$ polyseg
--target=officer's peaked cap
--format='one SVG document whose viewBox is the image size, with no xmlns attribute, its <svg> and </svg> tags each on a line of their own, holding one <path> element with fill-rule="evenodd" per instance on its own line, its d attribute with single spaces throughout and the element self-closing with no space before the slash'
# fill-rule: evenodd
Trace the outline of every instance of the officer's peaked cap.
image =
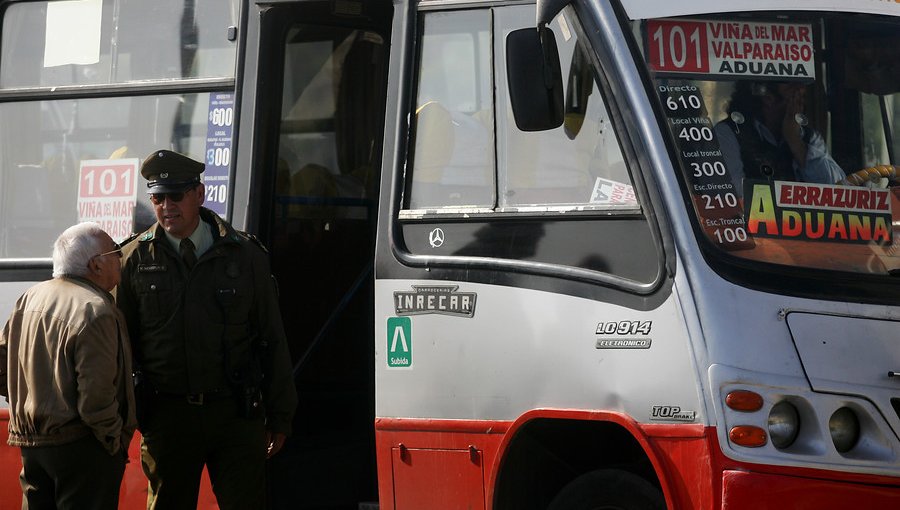
<svg viewBox="0 0 900 510">
<path fill-rule="evenodd" d="M 141 167 L 141 174 L 148 181 L 147 188 L 147 193 L 165 193 L 186 191 L 201 182 L 200 174 L 204 171 L 205 165 L 182 154 L 167 150 L 157 150 L 148 156 L 144 161 Z"/>
</svg>

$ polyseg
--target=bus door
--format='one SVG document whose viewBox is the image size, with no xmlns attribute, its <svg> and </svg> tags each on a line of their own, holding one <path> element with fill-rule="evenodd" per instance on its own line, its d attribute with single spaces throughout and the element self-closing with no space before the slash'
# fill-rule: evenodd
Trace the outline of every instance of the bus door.
<svg viewBox="0 0 900 510">
<path fill-rule="evenodd" d="M 390 2 L 335 2 L 286 3 L 260 9 L 260 39 L 254 150 L 254 168 L 263 169 L 256 184 L 263 199 L 259 201 L 258 231 L 267 245 L 280 290 L 282 314 L 294 364 L 294 373 L 300 399 L 292 438 L 273 462 L 273 497 L 276 508 L 358 508 L 359 503 L 377 501 L 373 423 L 374 390 L 372 325 L 373 319 L 373 253 L 384 106 L 387 54 L 391 14 Z"/>
</svg>

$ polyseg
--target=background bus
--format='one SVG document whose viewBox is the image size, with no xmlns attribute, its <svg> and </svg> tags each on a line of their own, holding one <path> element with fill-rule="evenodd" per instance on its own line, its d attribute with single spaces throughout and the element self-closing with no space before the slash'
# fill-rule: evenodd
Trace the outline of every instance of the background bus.
<svg viewBox="0 0 900 510">
<path fill-rule="evenodd" d="M 237 228 L 257 233 L 268 247 L 279 286 L 300 401 L 292 440 L 270 464 L 272 508 L 359 508 L 359 504 L 377 501 L 373 420 L 372 264 L 383 128 L 387 58 L 394 6 L 388 1 L 259 2 L 236 0 L 171 0 L 1 1 L 0 7 L 0 313 L 5 319 L 23 289 L 50 276 L 51 241 L 68 225 L 88 219 L 100 222 L 117 241 L 155 221 L 138 168 L 140 159 L 158 148 L 170 148 L 205 162 L 206 206 L 231 220 Z M 18 507 L 18 451 L 5 445 L 6 422 L 2 424 L 0 508 Z M 123 489 L 123 508 L 143 508 L 147 490 L 134 443 Z M 215 504 L 208 489 L 201 496 L 203 507 Z"/>
</svg>

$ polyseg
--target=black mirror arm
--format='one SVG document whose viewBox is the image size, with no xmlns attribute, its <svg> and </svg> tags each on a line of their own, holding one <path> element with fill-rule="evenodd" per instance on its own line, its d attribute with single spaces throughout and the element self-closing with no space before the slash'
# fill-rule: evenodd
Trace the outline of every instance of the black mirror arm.
<svg viewBox="0 0 900 510">
<path fill-rule="evenodd" d="M 560 12 L 572 1 L 570 0 L 538 0 L 536 6 L 536 25 L 540 28 L 550 23 L 556 16 Z"/>
<path fill-rule="evenodd" d="M 548 36 L 550 38 L 554 37 L 553 33 L 546 24 L 538 26 L 538 30 L 541 46 L 544 65 L 543 66 L 543 71 L 544 84 L 547 89 L 552 89 L 554 85 L 553 66 L 553 59 L 550 54 L 552 47 L 547 41 Z"/>
</svg>

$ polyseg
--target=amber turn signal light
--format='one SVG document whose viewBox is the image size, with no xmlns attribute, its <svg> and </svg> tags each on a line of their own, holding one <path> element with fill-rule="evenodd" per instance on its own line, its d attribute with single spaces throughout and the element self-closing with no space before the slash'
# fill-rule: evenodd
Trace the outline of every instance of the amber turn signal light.
<svg viewBox="0 0 900 510">
<path fill-rule="evenodd" d="M 744 412 L 754 412 L 760 410 L 763 405 L 763 400 L 762 396 L 754 392 L 746 390 L 736 390 L 729 393 L 726 397 L 725 402 L 728 407 L 734 410 Z"/>
<path fill-rule="evenodd" d="M 767 435 L 764 429 L 755 426 L 743 425 L 733 427 L 730 431 L 729 437 L 732 442 L 741 446 L 748 447 L 760 447 L 765 445 L 767 441 Z"/>
</svg>

